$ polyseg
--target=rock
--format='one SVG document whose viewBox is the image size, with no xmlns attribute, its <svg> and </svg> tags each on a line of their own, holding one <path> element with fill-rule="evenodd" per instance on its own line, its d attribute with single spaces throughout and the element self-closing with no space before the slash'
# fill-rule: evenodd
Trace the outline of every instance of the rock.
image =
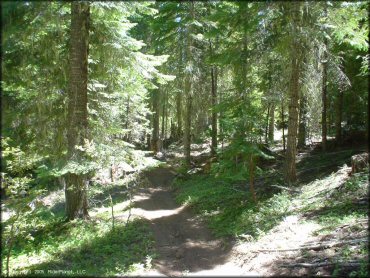
<svg viewBox="0 0 370 278">
<path fill-rule="evenodd" d="M 157 152 L 155 156 L 154 157 L 159 160 L 161 160 L 161 161 L 165 159 L 165 157 L 163 153 L 161 152 Z"/>
<path fill-rule="evenodd" d="M 369 159 L 369 154 L 367 153 L 363 153 L 361 154 L 355 155 L 351 157 L 352 172 L 351 170 L 351 172 L 352 174 L 360 172 L 365 170 L 368 169 L 369 165 L 368 161 Z"/>
</svg>

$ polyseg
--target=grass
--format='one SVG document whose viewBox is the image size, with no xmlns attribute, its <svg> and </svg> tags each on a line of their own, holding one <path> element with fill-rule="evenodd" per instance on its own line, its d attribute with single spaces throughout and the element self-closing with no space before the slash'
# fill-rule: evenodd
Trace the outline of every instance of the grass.
<svg viewBox="0 0 370 278">
<path fill-rule="evenodd" d="M 45 276 L 71 275 L 76 276 L 123 276 L 139 270 L 151 267 L 151 259 L 155 257 L 153 236 L 146 220 L 138 219 L 133 219 L 126 224 L 126 217 L 116 218 L 114 230 L 112 227 L 110 202 L 106 200 L 110 193 L 113 199 L 115 216 L 123 215 L 128 208 L 127 186 L 121 180 L 114 185 L 103 187 L 97 184 L 93 185 L 89 195 L 91 208 L 90 212 L 91 220 L 84 221 L 80 220 L 64 222 L 63 205 L 59 204 L 60 198 L 54 198 L 58 206 L 47 207 L 43 206 L 30 216 L 27 224 L 21 222 L 18 226 L 19 230 L 12 249 L 10 260 L 10 275 Z M 6 275 L 6 242 L 4 239 L 2 249 L 2 275 Z M 4 228 L 9 226 L 9 220 L 2 222 Z M 7 238 L 8 228 L 3 231 L 3 238 Z"/>
<path fill-rule="evenodd" d="M 320 171 L 316 172 L 317 180 L 312 175 L 310 183 L 298 185 L 303 193 L 296 195 L 292 195 L 285 191 L 277 193 L 272 191 L 266 186 L 258 193 L 258 206 L 253 202 L 248 191 L 235 190 L 230 179 L 226 179 L 222 176 L 216 177 L 212 175 L 191 175 L 185 179 L 177 179 L 173 185 L 178 191 L 177 201 L 190 206 L 207 220 L 215 235 L 220 237 L 225 236 L 242 237 L 256 240 L 265 234 L 281 222 L 286 216 L 294 214 L 303 214 L 307 221 L 313 221 L 321 225 L 321 229 L 316 232 L 320 234 L 331 233 L 340 225 L 357 221 L 357 220 L 367 218 L 367 206 L 357 202 L 367 196 L 368 185 L 368 176 L 366 172 L 348 176 L 348 167 L 343 169 L 323 177 Z M 310 156 L 309 161 L 310 167 L 322 164 L 323 157 L 319 155 L 314 158 Z M 331 158 L 341 162 L 347 159 L 352 151 L 339 153 L 336 157 L 331 156 Z M 299 165 L 302 166 L 307 162 L 303 161 Z M 229 170 L 231 176 L 233 171 Z"/>
<path fill-rule="evenodd" d="M 43 213 L 43 218 L 37 221 L 46 222 L 44 226 L 38 224 L 37 229 L 30 231 L 33 237 L 26 240 L 22 238 L 18 238 L 11 254 L 10 271 L 11 275 L 25 274 L 38 276 L 44 274 L 49 276 L 55 274 L 54 270 L 71 271 L 76 274 L 90 276 L 102 276 L 123 275 L 144 267 L 149 267 L 148 263 L 154 255 L 153 246 L 154 241 L 147 224 L 144 220 L 134 219 L 126 225 L 118 222 L 113 230 L 109 220 L 74 221 L 66 223 L 60 218 L 54 220 L 50 219 L 51 215 L 47 216 L 47 213 Z M 3 271 L 5 271 L 5 260 L 3 260 Z M 5 247 L 1 256 L 4 258 Z"/>
<path fill-rule="evenodd" d="M 288 210 L 290 203 L 288 195 L 284 193 L 274 195 L 270 194 L 264 194 L 264 198 L 259 201 L 258 207 L 252 200 L 252 196 L 248 191 L 242 192 L 233 188 L 232 184 L 211 176 L 199 175 L 194 175 L 191 179 L 185 180 L 178 180 L 174 183 L 174 187 L 178 189 L 177 201 L 183 204 L 185 203 L 194 208 L 194 210 L 205 217 L 216 236 L 220 237 L 225 236 L 232 236 L 236 237 L 247 234 L 256 239 L 264 234 L 272 228 L 286 216 L 288 215 Z"/>
<path fill-rule="evenodd" d="M 349 177 L 346 171 L 341 170 L 326 177 L 317 180 L 302 187 L 302 194 L 294 200 L 296 211 L 303 214 L 308 218 L 320 224 L 323 227 L 317 232 L 320 234 L 331 233 L 337 226 L 353 222 L 357 220 L 367 218 L 367 207 L 366 203 L 363 204 L 358 201 L 366 198 L 368 190 L 368 173 L 361 173 L 355 174 Z"/>
</svg>

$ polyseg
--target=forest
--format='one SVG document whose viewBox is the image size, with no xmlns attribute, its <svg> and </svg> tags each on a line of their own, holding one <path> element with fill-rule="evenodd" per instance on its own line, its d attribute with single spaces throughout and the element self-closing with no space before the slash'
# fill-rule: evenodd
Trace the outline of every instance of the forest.
<svg viewBox="0 0 370 278">
<path fill-rule="evenodd" d="M 5 277 L 24 276 L 39 277 L 62 276 L 74 277 L 175 276 L 293 276 L 368 277 L 369 145 L 369 36 L 370 10 L 368 1 L 207 1 L 1 1 L 1 8 L 1 239 L 1 275 Z"/>
</svg>

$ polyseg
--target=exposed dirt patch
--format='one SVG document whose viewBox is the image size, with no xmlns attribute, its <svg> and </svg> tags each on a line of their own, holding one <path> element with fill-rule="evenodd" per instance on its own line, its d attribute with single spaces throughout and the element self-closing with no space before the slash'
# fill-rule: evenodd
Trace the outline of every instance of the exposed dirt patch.
<svg viewBox="0 0 370 278">
<path fill-rule="evenodd" d="M 170 276 L 178 276 L 199 274 L 206 275 L 225 274 L 241 275 L 241 269 L 232 264 L 228 261 L 232 244 L 224 242 L 213 237 L 210 231 L 202 221 L 191 212 L 190 208 L 176 204 L 173 193 L 169 185 L 172 181 L 174 177 L 174 173 L 170 169 L 162 168 L 157 168 L 146 173 L 151 186 L 141 189 L 135 198 L 134 204 L 133 215 L 142 217 L 148 219 L 154 234 L 156 242 L 156 250 L 159 256 L 152 261 L 155 271 L 150 272 L 150 275 L 158 274 L 162 274 Z"/>
</svg>

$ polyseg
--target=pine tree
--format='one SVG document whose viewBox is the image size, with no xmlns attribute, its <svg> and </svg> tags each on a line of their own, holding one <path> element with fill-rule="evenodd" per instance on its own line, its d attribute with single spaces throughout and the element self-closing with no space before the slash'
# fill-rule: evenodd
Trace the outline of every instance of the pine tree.
<svg viewBox="0 0 370 278">
<path fill-rule="evenodd" d="M 84 155 L 77 147 L 83 145 L 88 138 L 88 122 L 87 107 L 88 99 L 87 94 L 88 72 L 89 25 L 90 5 L 86 2 L 73 2 L 71 5 L 71 23 L 70 56 L 70 74 L 68 96 L 68 129 L 67 133 L 68 143 L 68 159 L 80 162 Z M 87 202 L 87 181 L 86 176 L 78 173 L 67 173 L 65 180 L 66 215 L 69 220 L 77 218 L 84 218 L 88 217 Z"/>
</svg>

